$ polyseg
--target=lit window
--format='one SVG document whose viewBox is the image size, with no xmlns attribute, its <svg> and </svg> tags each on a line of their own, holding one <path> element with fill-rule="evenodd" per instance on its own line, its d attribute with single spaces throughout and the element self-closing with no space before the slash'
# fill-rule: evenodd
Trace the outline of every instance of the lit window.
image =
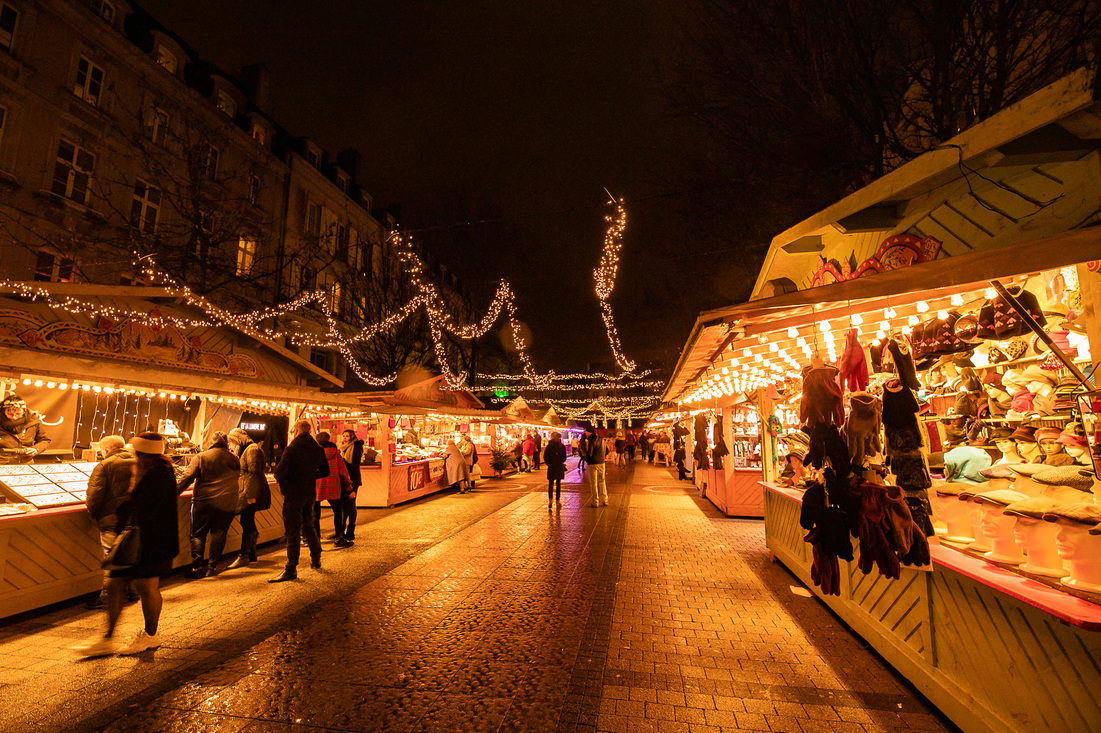
<svg viewBox="0 0 1101 733">
<path fill-rule="evenodd" d="M 94 106 L 98 105 L 104 79 L 104 71 L 84 57 L 80 57 L 78 64 L 76 82 L 74 86 L 74 93 L 80 98 Z"/>
<path fill-rule="evenodd" d="M 74 261 L 69 258 L 58 256 L 45 251 L 38 251 L 34 280 L 46 282 L 72 282 L 73 278 Z"/>
<path fill-rule="evenodd" d="M 4 3 L 0 3 L 0 48 L 7 50 L 12 50 L 18 18 L 18 11 L 10 5 Z"/>
<path fill-rule="evenodd" d="M 251 205 L 258 205 L 260 193 L 261 182 L 259 176 L 253 175 L 249 177 L 248 194 L 248 199 Z"/>
<path fill-rule="evenodd" d="M 236 103 L 230 95 L 224 91 L 219 90 L 217 94 L 216 99 L 216 104 L 217 108 L 232 118 L 236 118 L 237 107 Z"/>
<path fill-rule="evenodd" d="M 161 201 L 161 191 L 139 179 L 135 183 L 133 196 L 130 223 L 135 230 L 143 234 L 151 235 L 155 232 Z"/>
<path fill-rule="evenodd" d="M 267 141 L 267 131 L 262 125 L 253 125 L 252 130 L 252 138 L 261 145 L 266 145 Z"/>
<path fill-rule="evenodd" d="M 305 226 L 305 233 L 314 236 L 320 236 L 321 222 L 321 205 L 312 201 L 307 203 L 307 212 Z"/>
<path fill-rule="evenodd" d="M 96 11 L 102 19 L 109 23 L 113 23 L 115 18 L 116 10 L 114 4 L 105 0 L 99 0 L 96 7 Z"/>
<path fill-rule="evenodd" d="M 203 171 L 207 178 L 212 179 L 216 179 L 218 172 L 220 152 L 219 149 L 212 146 L 208 146 L 205 151 L 203 163 Z"/>
<path fill-rule="evenodd" d="M 175 54 L 163 45 L 159 45 L 156 50 L 156 63 L 168 72 L 173 75 L 177 74 L 178 64 L 178 60 Z"/>
<path fill-rule="evenodd" d="M 237 254 L 236 273 L 237 277 L 250 277 L 254 263 L 257 244 L 257 240 L 255 238 L 242 235 L 239 239 Z"/>
<path fill-rule="evenodd" d="M 329 307 L 332 312 L 338 315 L 342 313 L 343 309 L 343 292 L 339 282 L 333 282 L 330 286 L 330 292 Z"/>
<path fill-rule="evenodd" d="M 83 205 L 87 203 L 89 185 L 95 162 L 95 156 L 77 145 L 62 139 L 59 143 L 58 152 L 51 191 L 55 194 Z"/>
<path fill-rule="evenodd" d="M 145 138 L 155 144 L 160 145 L 164 144 L 167 132 L 169 117 L 168 113 L 161 109 L 157 108 L 152 108 L 147 113 L 144 134 Z"/>
</svg>

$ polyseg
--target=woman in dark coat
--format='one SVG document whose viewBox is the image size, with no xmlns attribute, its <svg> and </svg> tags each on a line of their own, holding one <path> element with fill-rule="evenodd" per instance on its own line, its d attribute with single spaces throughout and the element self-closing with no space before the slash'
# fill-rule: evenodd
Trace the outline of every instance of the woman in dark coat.
<svg viewBox="0 0 1101 733">
<path fill-rule="evenodd" d="M 561 507 L 561 485 L 565 476 L 566 450 L 562 443 L 558 432 L 551 432 L 551 438 L 543 453 L 543 460 L 547 468 L 548 488 L 548 509 L 555 503 Z"/>
<path fill-rule="evenodd" d="M 173 559 L 178 555 L 177 485 L 171 462 L 164 455 L 165 442 L 158 433 L 144 433 L 131 440 L 135 461 L 129 497 L 118 509 L 120 534 L 128 525 L 136 526 L 140 539 L 140 558 L 137 564 L 124 568 L 110 570 L 107 585 L 108 624 L 106 636 L 79 649 L 85 656 L 100 656 L 115 653 L 116 647 L 113 636 L 126 596 L 128 582 L 140 596 L 145 625 L 130 644 L 118 650 L 119 654 L 128 655 L 159 647 L 161 643 L 158 626 L 163 600 L 159 589 L 160 579 L 171 572 Z"/>
</svg>

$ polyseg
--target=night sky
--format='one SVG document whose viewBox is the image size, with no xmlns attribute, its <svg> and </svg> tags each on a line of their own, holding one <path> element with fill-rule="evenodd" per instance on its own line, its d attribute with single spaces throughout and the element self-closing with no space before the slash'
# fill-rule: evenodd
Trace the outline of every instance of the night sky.
<svg viewBox="0 0 1101 733">
<path fill-rule="evenodd" d="M 461 277 L 487 302 L 499 278 L 509 279 L 518 296 L 519 316 L 531 326 L 537 370 L 614 369 L 594 291 L 592 272 L 600 257 L 608 190 L 629 202 L 623 257 L 612 301 L 628 357 L 671 367 L 698 312 L 746 296 L 753 272 L 740 264 L 704 254 L 687 229 L 685 169 L 703 144 L 686 121 L 679 119 L 665 93 L 693 23 L 679 0 L 436 2 L 302 2 L 285 0 L 143 0 L 142 5 L 209 60 L 231 71 L 259 60 L 272 70 L 276 120 L 295 135 L 308 135 L 333 155 L 344 147 L 357 147 L 364 157 L 359 179 L 379 206 L 401 204 L 401 225 L 458 267 Z"/>
</svg>

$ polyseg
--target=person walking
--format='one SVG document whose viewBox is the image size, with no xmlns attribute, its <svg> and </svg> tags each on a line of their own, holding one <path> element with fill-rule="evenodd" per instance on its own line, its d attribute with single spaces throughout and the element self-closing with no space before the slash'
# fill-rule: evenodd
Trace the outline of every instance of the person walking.
<svg viewBox="0 0 1101 733">
<path fill-rule="evenodd" d="M 104 555 L 109 552 L 117 536 L 118 509 L 129 497 L 134 461 L 133 454 L 123 438 L 117 435 L 104 436 L 99 443 L 99 450 L 103 457 L 90 474 L 85 502 L 88 513 L 96 522 Z M 99 594 L 86 605 L 91 609 L 103 607 L 106 603 L 108 578 L 105 573 L 103 586 Z"/>
<path fill-rule="evenodd" d="M 338 537 L 334 544 L 338 547 L 349 547 L 354 545 L 356 523 L 358 514 L 357 503 L 357 497 L 358 491 L 362 484 L 362 475 L 360 467 L 362 461 L 364 446 L 364 441 L 358 438 L 354 430 L 348 428 L 342 432 L 338 447 L 347 470 L 351 481 L 351 491 L 341 497 L 344 504 L 344 529 L 342 537 Z"/>
<path fill-rule="evenodd" d="M 554 503 L 561 507 L 561 489 L 566 470 L 565 466 L 567 457 L 565 448 L 560 439 L 561 435 L 557 432 L 552 432 L 548 443 L 543 455 L 543 459 L 547 469 L 548 489 L 548 509 Z"/>
<path fill-rule="evenodd" d="M 626 437 L 627 462 L 630 463 L 634 462 L 637 440 L 637 435 L 632 431 L 627 431 Z"/>
<path fill-rule="evenodd" d="M 533 456 L 534 464 L 534 469 L 537 470 L 540 468 L 543 443 L 543 438 L 540 431 L 536 430 L 533 434 L 534 446 Z"/>
<path fill-rule="evenodd" d="M 588 464 L 591 499 L 590 503 L 592 507 L 603 506 L 607 504 L 608 496 L 606 481 L 605 465 L 606 451 L 604 441 L 595 433 L 595 429 L 589 426 L 586 430 L 584 453 L 586 463 Z"/>
<path fill-rule="evenodd" d="M 210 447 L 192 460 L 187 470 L 178 482 L 177 491 L 182 492 L 194 483 L 192 503 L 190 543 L 192 560 L 189 577 L 200 578 L 216 574 L 228 531 L 237 510 L 239 493 L 240 461 L 229 449 L 227 435 L 215 431 Z M 210 539 L 209 561 L 204 557 L 208 535 Z"/>
<path fill-rule="evenodd" d="M 576 437 L 573 439 L 576 446 L 575 453 L 578 458 L 578 463 L 577 470 L 583 475 L 587 465 L 585 460 L 587 443 L 585 434 L 583 434 L 580 439 Z"/>
<path fill-rule="evenodd" d="M 312 437 L 312 424 L 305 419 L 297 421 L 293 427 L 294 437 L 287 445 L 275 470 L 275 477 L 283 497 L 283 519 L 287 550 L 287 564 L 279 576 L 269 579 L 269 583 L 284 582 L 297 579 L 297 567 L 300 556 L 300 540 L 304 533 L 311 555 L 311 568 L 320 569 L 322 549 L 313 522 L 314 503 L 316 499 L 316 480 L 329 476 L 330 470 L 325 451 Z"/>
<path fill-rule="evenodd" d="M 257 560 L 256 549 L 259 535 L 255 520 L 256 513 L 271 507 L 271 493 L 265 473 L 267 462 L 265 454 L 260 445 L 252 440 L 248 433 L 240 428 L 234 428 L 227 436 L 233 452 L 238 456 L 240 463 L 240 470 L 238 478 L 238 513 L 242 530 L 241 547 L 237 557 L 226 569 L 234 569 L 247 566 L 252 562 Z"/>
<path fill-rule="evenodd" d="M 114 634 L 122 610 L 128 583 L 136 590 L 141 601 L 144 625 L 132 642 L 118 651 L 122 656 L 160 647 L 159 624 L 163 601 L 160 591 L 160 579 L 171 573 L 173 560 L 179 552 L 177 508 L 177 485 L 171 463 L 164 454 L 165 444 L 162 436 L 156 433 L 144 433 L 130 440 L 133 454 L 131 484 L 127 498 L 117 509 L 118 524 L 115 529 L 119 533 L 128 525 L 137 527 L 140 543 L 140 558 L 134 566 L 110 570 L 107 584 L 108 614 L 106 634 L 102 638 L 78 648 L 85 656 L 103 656 L 116 652 Z"/>
<path fill-rule="evenodd" d="M 614 443 L 615 451 L 615 463 L 617 467 L 622 467 L 626 465 L 626 441 L 623 432 L 618 432 Z"/>
<path fill-rule="evenodd" d="M 351 479 L 338 448 L 331 440 L 328 432 L 322 431 L 317 434 L 317 441 L 324 451 L 329 470 L 328 476 L 316 479 L 316 491 L 313 520 L 313 524 L 318 537 L 321 537 L 320 522 L 323 501 L 327 501 L 333 512 L 334 530 L 334 540 L 342 539 L 344 530 L 344 503 L 342 497 L 351 492 Z M 341 543 L 342 548 L 347 544 Z"/>
<path fill-rule="evenodd" d="M 15 394 L 10 394 L 0 401 L 0 465 L 19 464 L 30 464 L 34 457 L 44 451 L 51 441 L 44 430 L 40 415 L 27 409 L 25 401 Z"/>
<path fill-rule="evenodd" d="M 522 452 L 523 452 L 523 459 L 524 471 L 529 472 L 533 471 L 535 447 L 535 441 L 531 433 L 527 432 L 524 437 Z"/>
<path fill-rule="evenodd" d="M 639 435 L 637 444 L 641 462 L 647 462 L 650 448 L 650 444 L 648 435 L 646 431 L 642 431 Z"/>
<path fill-rule="evenodd" d="M 476 446 L 473 441 L 467 433 L 463 433 L 458 444 L 459 449 L 467 463 L 469 476 L 469 487 L 472 492 L 475 488 L 476 480 L 481 474 L 481 470 L 478 464 L 479 457 Z"/>
</svg>

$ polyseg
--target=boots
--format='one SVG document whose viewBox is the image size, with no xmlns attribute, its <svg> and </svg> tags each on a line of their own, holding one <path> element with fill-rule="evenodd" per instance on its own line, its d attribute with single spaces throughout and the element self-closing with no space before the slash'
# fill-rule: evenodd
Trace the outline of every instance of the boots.
<svg viewBox="0 0 1101 733">
<path fill-rule="evenodd" d="M 200 579 L 206 577 L 208 571 L 207 562 L 204 560 L 195 560 L 189 569 L 186 573 L 186 577 L 194 579 Z"/>
<path fill-rule="evenodd" d="M 296 580 L 298 576 L 295 568 L 285 567 L 282 573 L 278 576 L 274 578 L 269 578 L 268 583 L 278 583 L 287 581 Z"/>
<path fill-rule="evenodd" d="M 229 570 L 250 566 L 250 561 L 249 557 L 245 552 L 241 552 L 227 568 Z"/>
</svg>

